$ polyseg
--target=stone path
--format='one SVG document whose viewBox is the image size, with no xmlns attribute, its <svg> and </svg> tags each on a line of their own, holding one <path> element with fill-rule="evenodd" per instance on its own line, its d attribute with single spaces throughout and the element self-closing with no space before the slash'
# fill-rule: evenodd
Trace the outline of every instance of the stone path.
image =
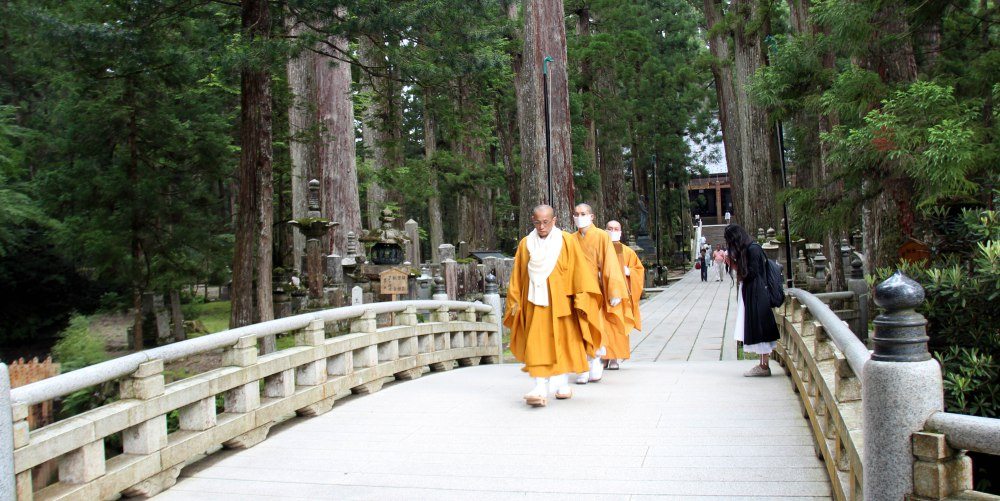
<svg viewBox="0 0 1000 501">
<path fill-rule="evenodd" d="M 821 463 L 815 457 L 811 432 L 787 380 L 776 370 L 776 377 L 751 379 L 740 377 L 749 362 L 732 361 L 736 352 L 727 348 L 735 298 L 728 282 L 701 284 L 697 274 L 689 274 L 643 306 L 645 332 L 633 335 L 635 358 L 597 384 L 574 387 L 575 397 L 538 409 L 527 408 L 519 397 L 532 386 L 517 365 L 481 366 L 427 375 L 415 381 L 389 385 L 374 395 L 339 401 L 331 413 L 312 418 L 295 418 L 273 429 L 268 440 L 246 451 L 222 451 L 184 469 L 178 484 L 155 499 L 166 501 L 198 500 L 349 499 L 600 499 L 623 500 L 668 499 L 829 499 L 830 487 Z"/>
<path fill-rule="evenodd" d="M 713 268 L 709 268 L 709 282 L 700 282 L 700 270 L 691 270 L 679 281 L 671 285 L 664 291 L 653 296 L 641 305 L 643 331 L 631 335 L 632 353 L 632 362 L 735 360 L 737 356 L 735 343 L 732 337 L 737 305 L 736 288 L 725 273 L 723 282 L 713 281 Z M 715 280 L 719 276 L 715 271 Z"/>
</svg>

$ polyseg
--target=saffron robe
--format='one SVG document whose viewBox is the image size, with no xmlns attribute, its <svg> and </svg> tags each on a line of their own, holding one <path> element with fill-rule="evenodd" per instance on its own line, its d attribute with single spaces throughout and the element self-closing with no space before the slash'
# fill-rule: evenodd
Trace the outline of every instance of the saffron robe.
<svg viewBox="0 0 1000 501">
<path fill-rule="evenodd" d="M 600 338 L 597 326 L 601 298 L 600 288 L 590 269 L 577 240 L 564 231 L 562 247 L 556 266 L 546 280 L 549 291 L 549 307 L 534 305 L 527 299 L 529 286 L 528 263 L 530 256 L 525 238 L 521 240 L 517 249 L 506 300 L 504 323 L 510 330 L 510 349 L 515 358 L 524 364 L 522 370 L 534 377 L 550 377 L 563 374 L 584 372 L 589 369 L 587 357 L 599 347 L 594 337 Z"/>
<path fill-rule="evenodd" d="M 621 263 L 630 270 L 630 274 L 624 278 L 629 292 L 624 309 L 626 330 L 628 333 L 633 329 L 641 331 L 641 318 L 639 306 L 644 287 L 644 266 L 634 250 L 620 242 L 614 242 L 614 247 Z"/>
<path fill-rule="evenodd" d="M 626 358 L 629 351 L 628 336 L 624 321 L 624 302 L 628 296 L 623 270 L 608 234 L 605 230 L 592 226 L 587 228 L 586 235 L 578 231 L 574 234 L 578 239 L 589 264 L 592 275 L 598 279 L 604 299 L 600 302 L 600 317 L 603 322 L 599 327 L 601 336 L 597 345 L 606 347 L 608 352 L 603 356 L 609 359 L 618 358 Z M 613 307 L 608 302 L 613 298 L 619 298 L 623 302 Z"/>
</svg>

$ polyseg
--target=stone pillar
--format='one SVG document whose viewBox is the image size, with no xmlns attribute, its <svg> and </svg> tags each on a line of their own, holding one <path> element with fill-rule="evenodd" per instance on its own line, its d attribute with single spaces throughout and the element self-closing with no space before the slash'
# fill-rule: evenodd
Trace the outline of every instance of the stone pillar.
<svg viewBox="0 0 1000 501">
<path fill-rule="evenodd" d="M 914 434 L 923 431 L 926 421 L 932 413 L 944 410 L 941 367 L 931 356 L 927 348 L 926 319 L 914 310 L 924 302 L 924 291 L 919 284 L 897 271 L 894 275 L 876 287 L 874 293 L 874 302 L 885 311 L 874 319 L 873 355 L 863 368 L 862 385 L 863 427 L 865 437 L 863 490 L 865 499 L 906 499 L 913 491 L 914 456 L 911 441 Z"/>
<path fill-rule="evenodd" d="M 412 266 L 420 266 L 421 260 L 419 229 L 418 224 L 415 220 L 411 219 L 404 223 L 404 232 L 408 241 L 406 244 L 406 248 L 405 259 L 410 262 Z"/>
<path fill-rule="evenodd" d="M 499 289 L 495 275 L 491 272 L 485 278 L 486 283 L 484 297 L 484 303 L 490 305 L 492 309 L 490 313 L 483 320 L 495 323 L 497 327 L 497 332 L 490 334 L 490 345 L 497 345 L 497 358 L 495 363 L 502 363 L 503 359 L 503 345 L 502 338 L 503 326 L 502 324 L 504 304 L 499 294 Z"/>
<path fill-rule="evenodd" d="M 167 443 L 167 430 L 166 415 L 163 414 L 122 431 L 123 453 L 142 455 L 151 454 L 164 448 Z M 123 380 L 120 385 L 120 394 L 122 399 L 131 399 L 146 400 L 163 395 L 165 383 L 163 373 L 163 360 L 158 359 L 138 365 L 138 369 L 129 377 Z"/>
<path fill-rule="evenodd" d="M 858 338 L 864 341 L 868 341 L 868 321 L 870 317 L 869 307 L 870 297 L 869 287 L 862 270 L 863 266 L 861 259 L 852 253 L 847 282 L 847 289 L 855 294 L 856 306 L 858 313 L 858 317 L 851 329 Z"/>
<path fill-rule="evenodd" d="M 441 276 L 444 278 L 448 299 L 452 300 L 456 300 L 457 296 L 458 280 L 458 264 L 455 258 L 455 249 L 453 245 L 449 244 L 442 244 L 439 248 L 439 254 L 442 260 L 441 265 Z"/>
<path fill-rule="evenodd" d="M 916 458 L 913 467 L 914 482 L 913 489 L 914 499 L 940 500 L 949 499 L 960 493 L 973 490 L 972 459 L 965 455 L 964 451 L 952 449 L 946 442 L 945 434 L 922 432 L 913 434 L 912 450 Z"/>
<path fill-rule="evenodd" d="M 448 300 L 449 298 L 447 292 L 445 283 L 444 278 L 439 275 L 434 277 L 434 286 L 432 300 Z"/>
<path fill-rule="evenodd" d="M 722 206 L 722 193 L 721 184 L 716 183 L 715 190 L 715 195 L 716 209 L 715 213 L 717 218 L 721 217 L 723 213 Z"/>
<path fill-rule="evenodd" d="M 9 372 L 6 364 L 0 362 L 0 499 L 17 499 L 13 454 L 15 448 L 13 427 L 14 419 L 11 405 Z"/>
</svg>

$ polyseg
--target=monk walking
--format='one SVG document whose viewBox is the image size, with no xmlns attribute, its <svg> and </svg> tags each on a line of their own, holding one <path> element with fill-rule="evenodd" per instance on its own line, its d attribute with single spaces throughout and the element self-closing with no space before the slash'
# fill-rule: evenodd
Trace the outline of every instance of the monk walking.
<svg viewBox="0 0 1000 501">
<path fill-rule="evenodd" d="M 622 338 L 615 338 L 615 342 L 607 343 L 607 353 L 603 358 L 605 362 L 605 367 L 610 370 L 619 370 L 619 365 L 618 361 L 630 358 L 630 347 L 628 336 L 633 330 L 641 330 L 641 318 L 639 304 L 644 289 L 644 266 L 634 250 L 621 242 L 622 230 L 621 224 L 617 221 L 611 220 L 605 226 L 618 259 L 622 265 L 628 292 L 624 299 L 623 306 L 624 320 L 626 336 Z"/>
<path fill-rule="evenodd" d="M 600 381 L 603 373 L 603 364 L 600 357 L 607 356 L 607 346 L 615 346 L 620 352 L 622 344 L 628 349 L 628 340 L 624 322 L 624 313 L 621 303 L 627 292 L 623 271 L 607 232 L 593 225 L 594 216 L 591 207 L 587 204 L 578 204 L 574 210 L 574 221 L 578 230 L 575 234 L 590 266 L 590 272 L 600 285 L 604 300 L 600 302 L 600 315 L 598 351 L 592 355 L 589 364 L 589 371 L 579 374 L 576 383 L 581 384 Z"/>
<path fill-rule="evenodd" d="M 507 295 L 504 325 L 510 328 L 510 349 L 516 359 L 524 364 L 523 370 L 535 379 L 535 387 L 523 397 L 529 405 L 535 407 L 546 406 L 549 392 L 554 392 L 557 399 L 572 398 L 567 374 L 588 371 L 588 354 L 593 355 L 599 344 L 600 335 L 596 325 L 602 298 L 599 286 L 576 239 L 557 227 L 553 207 L 541 205 L 533 209 L 532 220 L 535 229 L 519 242 Z"/>
</svg>

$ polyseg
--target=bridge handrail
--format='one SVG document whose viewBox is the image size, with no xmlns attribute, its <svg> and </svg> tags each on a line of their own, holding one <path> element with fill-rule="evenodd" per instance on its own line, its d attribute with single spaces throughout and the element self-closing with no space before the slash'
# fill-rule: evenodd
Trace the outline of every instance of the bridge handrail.
<svg viewBox="0 0 1000 501">
<path fill-rule="evenodd" d="M 926 422 L 926 429 L 944 434 L 948 444 L 952 448 L 983 453 L 996 456 L 1000 454 L 1000 419 L 943 412 L 934 412 Z"/>
<path fill-rule="evenodd" d="M 802 289 L 788 288 L 786 304 L 776 311 L 776 319 L 780 327 L 781 337 L 776 352 L 802 404 L 802 415 L 810 424 L 817 456 L 824 460 L 825 468 L 831 483 L 833 498 L 839 500 L 857 499 L 861 494 L 864 478 L 863 466 L 864 446 L 861 417 L 862 408 L 860 375 L 870 355 L 864 345 L 823 299 L 848 299 L 841 297 L 819 297 Z"/>
<path fill-rule="evenodd" d="M 807 291 L 796 288 L 789 288 L 786 293 L 795 298 L 801 304 L 807 307 L 813 318 L 822 324 L 826 334 L 843 354 L 854 373 L 859 375 L 863 373 L 863 369 L 870 357 L 870 352 L 866 346 L 822 299 Z M 827 292 L 826 297 L 842 299 Z M 852 291 L 841 294 L 853 295 Z"/>
<path fill-rule="evenodd" d="M 502 343 L 499 321 L 500 297 L 494 292 L 483 297 L 490 304 L 434 300 L 386 302 L 332 309 L 257 324 L 134 354 L 124 361 L 113 361 L 53 378 L 54 383 L 25 386 L 11 405 L 4 405 L 8 418 L 0 426 L 0 444 L 12 438 L 13 447 L 0 450 L 0 499 L 103 499 L 124 496 L 151 496 L 173 485 L 182 468 L 221 447 L 246 449 L 266 439 L 271 427 L 294 416 L 316 416 L 332 409 L 334 402 L 349 395 L 377 392 L 386 382 L 412 380 L 425 373 L 500 361 Z M 118 382 L 117 397 L 96 408 L 32 430 L 27 422 L 31 400 L 61 396 L 79 387 Z M 164 362 L 207 352 L 211 357 L 206 370 L 168 383 Z M 272 334 L 295 335 L 295 345 L 263 355 L 258 355 L 258 337 Z M 351 320 L 348 334 L 328 337 L 330 322 Z M 379 327 L 376 315 L 395 312 L 391 325 Z M 120 441 L 120 454 L 106 455 L 107 440 Z M 50 479 L 44 471 L 58 461 L 58 479 Z M 214 349 L 221 348 L 221 362 L 215 359 Z M 419 311 L 431 311 L 426 320 L 419 317 Z M 11 394 L 0 391 L 0 404 Z M 3 367 L 0 363 L 0 390 L 3 386 Z M 14 471 L 5 471 L 12 458 Z"/>
<path fill-rule="evenodd" d="M 39 381 L 11 390 L 11 402 L 31 405 L 65 396 L 76 391 L 132 374 L 143 363 L 158 359 L 168 362 L 213 350 L 233 346 L 241 337 L 250 336 L 257 338 L 305 328 L 312 320 L 320 319 L 326 322 L 352 319 L 372 310 L 375 314 L 400 313 L 410 306 L 419 310 L 434 310 L 442 307 L 461 310 L 471 308 L 480 313 L 490 313 L 493 307 L 485 304 L 460 301 L 426 300 L 409 300 L 356 305 L 307 313 L 231 329 L 150 349 L 103 362 Z"/>
</svg>

